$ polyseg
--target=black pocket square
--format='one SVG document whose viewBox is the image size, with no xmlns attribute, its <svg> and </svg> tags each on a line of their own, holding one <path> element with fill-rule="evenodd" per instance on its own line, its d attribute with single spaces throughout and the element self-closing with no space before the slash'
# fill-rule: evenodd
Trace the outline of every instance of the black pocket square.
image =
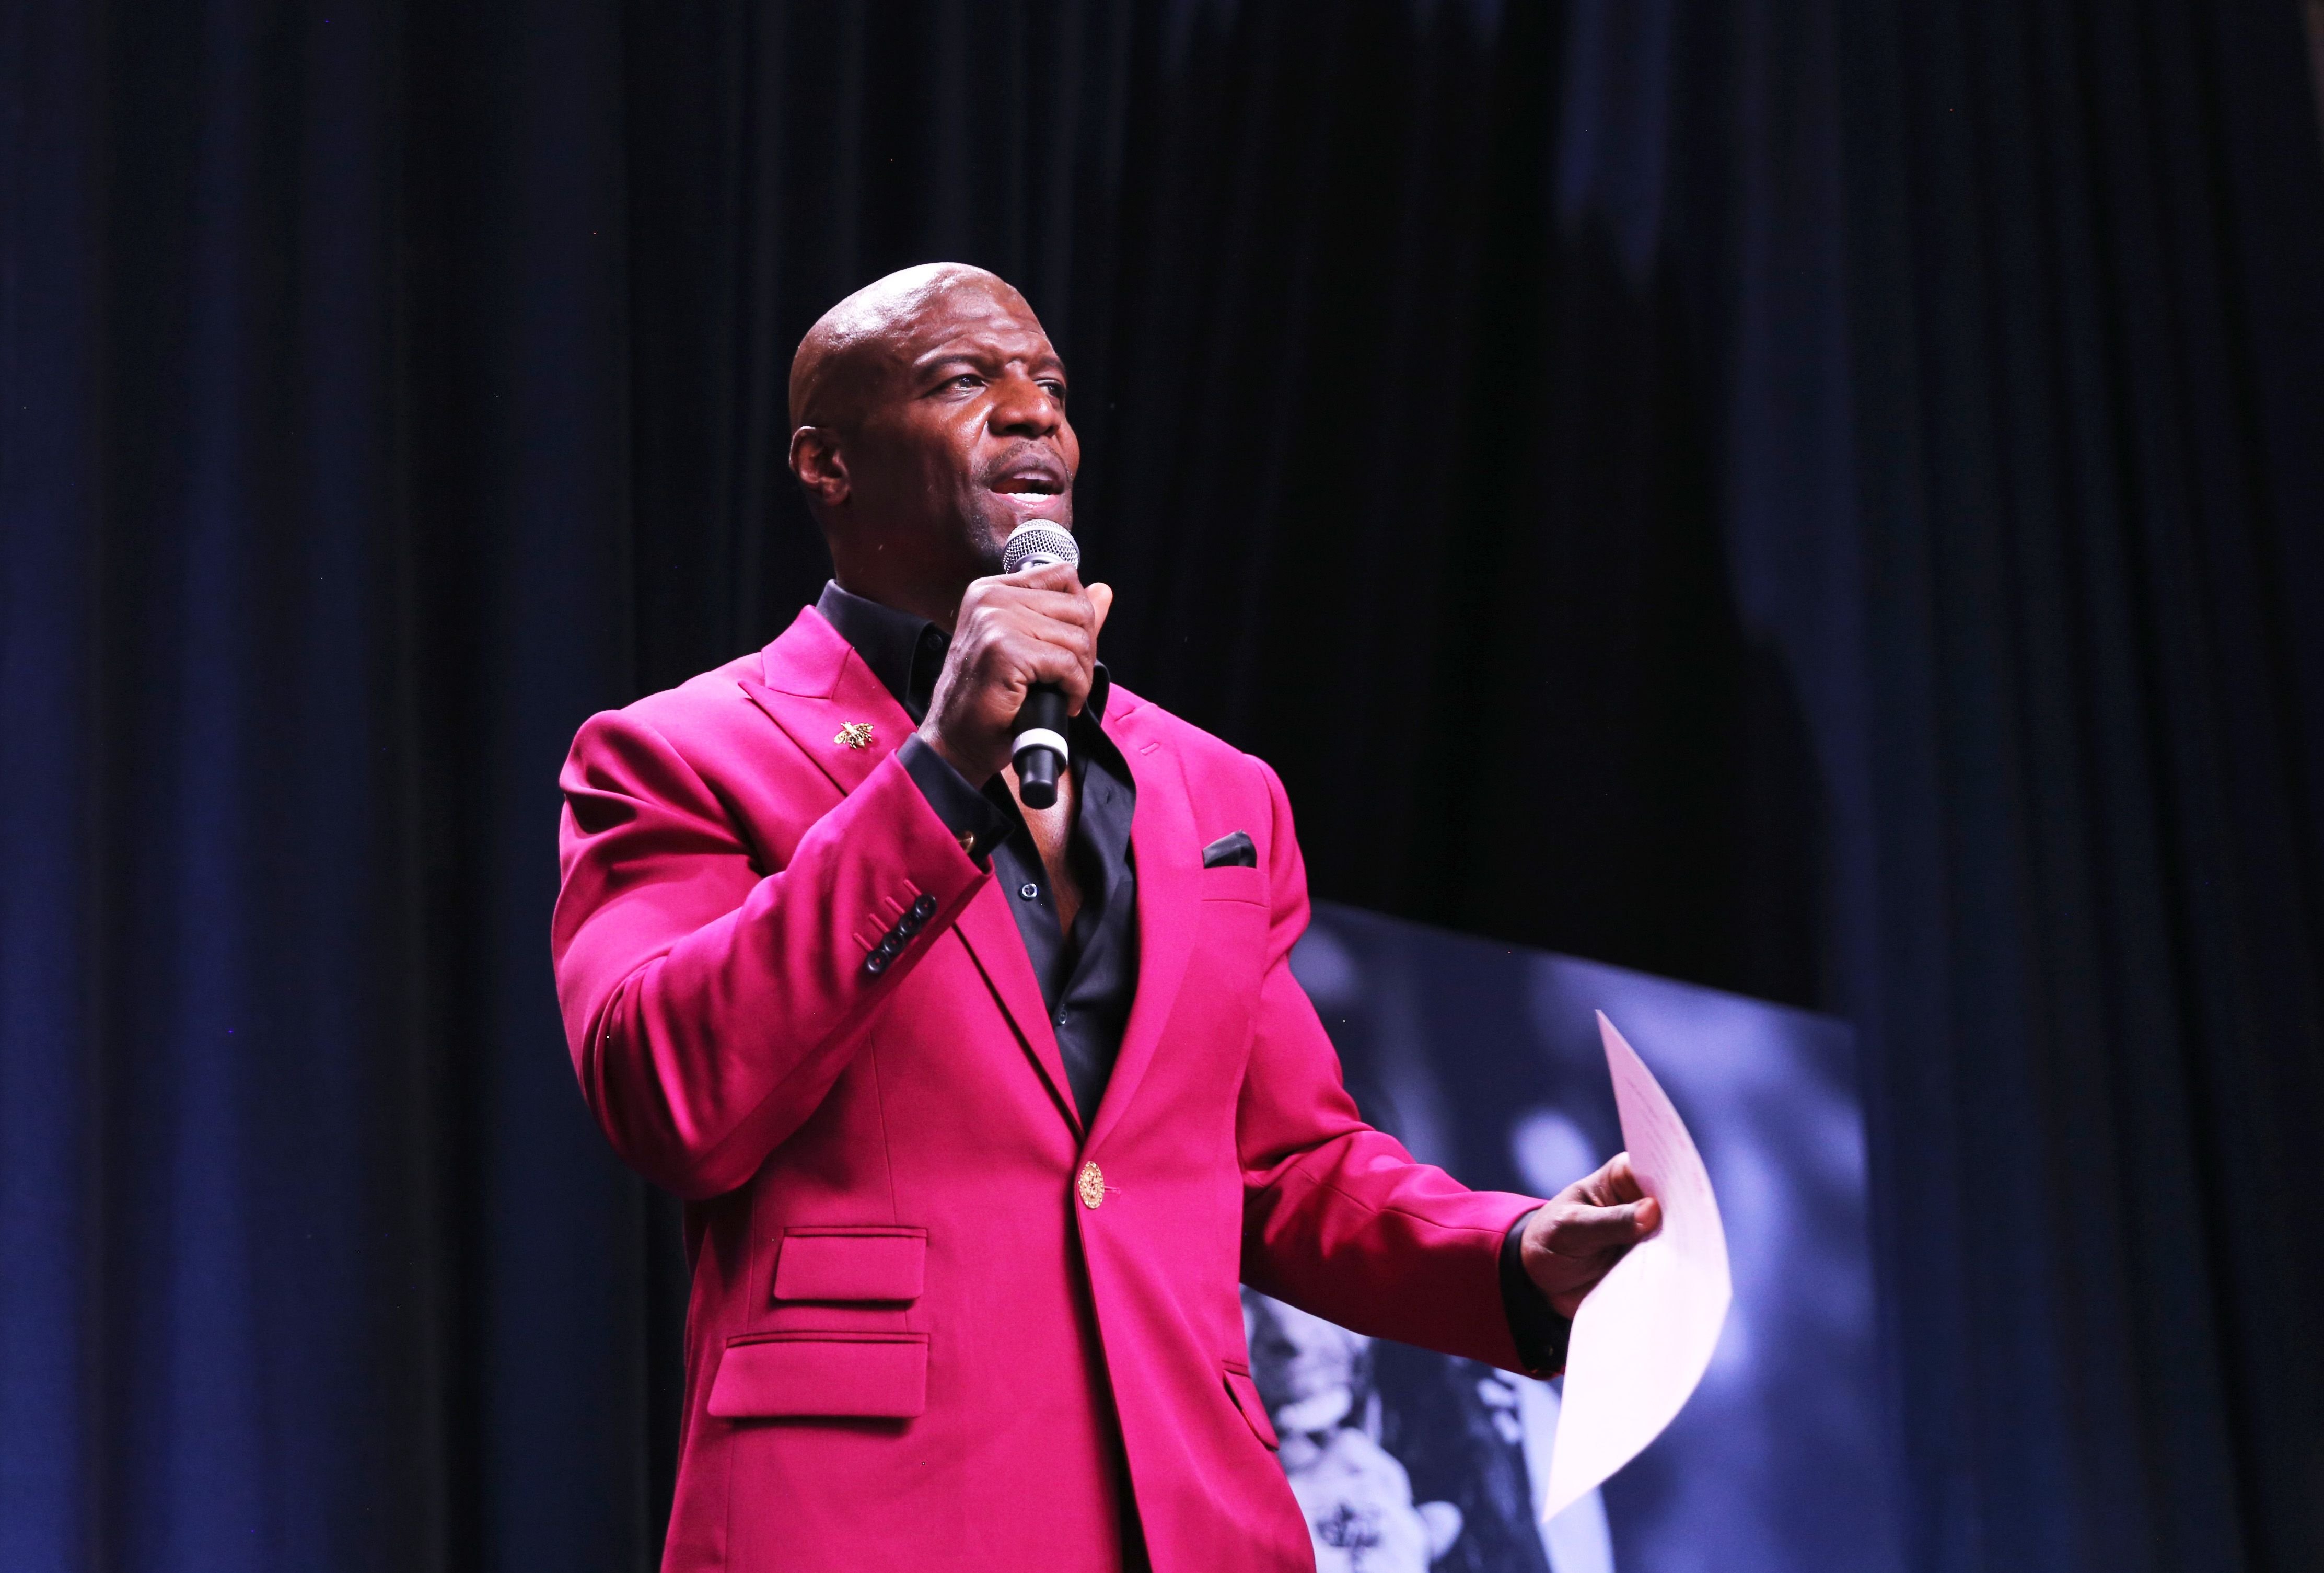
<svg viewBox="0 0 2324 1573">
<path fill-rule="evenodd" d="M 1203 865 L 1205 869 L 1229 866 L 1255 867 L 1257 862 L 1255 846 L 1249 835 L 1242 831 L 1234 831 L 1210 844 L 1203 851 Z"/>
</svg>

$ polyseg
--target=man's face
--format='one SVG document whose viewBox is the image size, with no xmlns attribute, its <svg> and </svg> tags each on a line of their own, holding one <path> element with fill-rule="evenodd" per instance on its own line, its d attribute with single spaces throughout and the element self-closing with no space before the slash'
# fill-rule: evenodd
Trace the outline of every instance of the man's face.
<svg viewBox="0 0 2324 1573">
<path fill-rule="evenodd" d="M 1016 525 L 1032 518 L 1072 525 L 1072 487 L 1079 459 L 1078 441 L 1065 416 L 1066 385 L 1063 365 L 1025 301 L 997 281 L 972 277 L 935 293 L 896 332 L 855 431 L 844 440 L 852 514 L 892 550 L 926 551 L 964 578 L 1000 571 L 1001 546 Z"/>
</svg>

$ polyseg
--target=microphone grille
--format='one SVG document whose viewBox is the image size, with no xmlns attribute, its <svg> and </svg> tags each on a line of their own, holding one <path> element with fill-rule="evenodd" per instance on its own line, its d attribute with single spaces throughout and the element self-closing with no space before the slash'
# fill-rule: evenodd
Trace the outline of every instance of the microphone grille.
<svg viewBox="0 0 2324 1573">
<path fill-rule="evenodd" d="M 1080 558 L 1078 544 L 1070 532 L 1056 524 L 1040 521 L 1030 521 L 1015 527 L 1003 547 L 1003 572 L 1010 575 L 1027 568 L 1059 563 L 1078 568 Z"/>
</svg>

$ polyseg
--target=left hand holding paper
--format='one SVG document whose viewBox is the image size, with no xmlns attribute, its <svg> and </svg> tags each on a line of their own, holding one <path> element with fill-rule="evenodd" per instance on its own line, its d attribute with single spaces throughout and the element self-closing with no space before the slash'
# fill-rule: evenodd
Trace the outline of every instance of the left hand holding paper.
<svg viewBox="0 0 2324 1573">
<path fill-rule="evenodd" d="M 1653 1234 L 1662 1222 L 1659 1203 L 1642 1190 L 1627 1152 L 1618 1154 L 1591 1175 L 1566 1187 L 1529 1218 L 1519 1243 L 1522 1264 L 1559 1315 L 1572 1319 L 1582 1301 L 1633 1245 Z"/>
<path fill-rule="evenodd" d="M 1674 1106 L 1632 1048 L 1601 1012 L 1598 1018 L 1627 1147 L 1635 1157 L 1624 1165 L 1631 1182 L 1660 1204 L 1663 1228 L 1606 1272 L 1575 1313 L 1544 1514 L 1550 1519 L 1608 1478 L 1646 1447 L 1678 1413 L 1704 1374 L 1720 1338 L 1732 1291 L 1724 1232 L 1706 1168 Z"/>
</svg>

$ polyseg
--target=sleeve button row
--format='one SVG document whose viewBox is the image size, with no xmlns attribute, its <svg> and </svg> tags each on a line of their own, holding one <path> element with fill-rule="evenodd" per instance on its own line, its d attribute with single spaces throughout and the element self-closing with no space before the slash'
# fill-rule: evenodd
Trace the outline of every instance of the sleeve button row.
<svg viewBox="0 0 2324 1573">
<path fill-rule="evenodd" d="M 935 912 L 938 904 L 934 897 L 924 893 L 918 899 L 866 958 L 864 968 L 866 975 L 876 977 L 899 955 L 904 947 Z"/>
</svg>

